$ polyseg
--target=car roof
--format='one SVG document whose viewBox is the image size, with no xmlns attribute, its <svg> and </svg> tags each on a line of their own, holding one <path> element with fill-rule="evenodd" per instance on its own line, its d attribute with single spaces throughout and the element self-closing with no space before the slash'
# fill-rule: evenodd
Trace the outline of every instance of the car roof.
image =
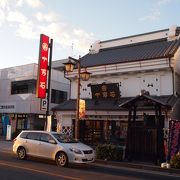
<svg viewBox="0 0 180 180">
<path fill-rule="evenodd" d="M 58 132 L 52 131 L 48 132 L 50 131 L 37 130 L 22 130 L 21 134 L 23 132 L 35 132 L 42 133 L 53 134 Z"/>
</svg>

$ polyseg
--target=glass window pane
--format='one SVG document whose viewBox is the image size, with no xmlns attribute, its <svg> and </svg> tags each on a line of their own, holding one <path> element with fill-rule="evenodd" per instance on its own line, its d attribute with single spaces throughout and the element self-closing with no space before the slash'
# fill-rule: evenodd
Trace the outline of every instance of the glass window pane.
<svg viewBox="0 0 180 180">
<path fill-rule="evenodd" d="M 66 100 L 67 100 L 67 92 L 58 90 L 52 89 L 51 94 L 51 103 L 59 104 Z"/>
<path fill-rule="evenodd" d="M 29 132 L 27 136 L 27 139 L 38 140 L 39 140 L 40 134 L 41 133 L 33 132 Z"/>
</svg>

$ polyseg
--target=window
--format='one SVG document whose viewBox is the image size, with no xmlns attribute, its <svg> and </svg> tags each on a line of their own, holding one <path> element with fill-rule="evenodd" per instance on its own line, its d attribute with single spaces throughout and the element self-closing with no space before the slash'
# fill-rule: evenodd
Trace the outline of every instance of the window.
<svg viewBox="0 0 180 180">
<path fill-rule="evenodd" d="M 34 79 L 29 80 L 17 81 L 11 82 L 11 94 L 22 94 L 31 93 L 35 94 L 36 88 L 36 80 Z"/>
<path fill-rule="evenodd" d="M 35 132 L 31 132 L 29 133 L 28 133 L 27 137 L 26 135 L 27 139 L 35 140 L 39 140 L 40 134 L 41 133 Z"/>
<path fill-rule="evenodd" d="M 49 140 L 55 140 L 48 134 L 42 133 L 41 136 L 40 140 L 44 142 L 49 142 Z"/>
<path fill-rule="evenodd" d="M 25 140 L 28 134 L 28 132 L 23 132 L 20 136 L 21 138 L 25 138 Z"/>
<path fill-rule="evenodd" d="M 23 130 L 28 129 L 28 115 L 26 114 L 18 114 L 17 117 L 17 129 L 19 130 Z"/>
<path fill-rule="evenodd" d="M 66 100 L 67 100 L 67 92 L 63 91 L 59 91 L 59 90 L 52 89 L 51 94 L 51 103 L 59 104 Z"/>
</svg>

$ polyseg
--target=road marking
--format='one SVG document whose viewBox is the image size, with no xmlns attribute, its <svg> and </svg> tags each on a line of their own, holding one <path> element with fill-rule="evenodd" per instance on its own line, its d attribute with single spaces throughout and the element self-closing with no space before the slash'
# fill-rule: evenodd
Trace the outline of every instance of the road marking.
<svg viewBox="0 0 180 180">
<path fill-rule="evenodd" d="M 61 175 L 53 173 L 41 171 L 42 170 L 37 170 L 35 169 L 22 167 L 20 166 L 12 165 L 5 163 L 0 162 L 0 165 L 5 166 L 16 168 L 25 170 L 29 171 L 33 171 L 34 172 L 46 174 L 52 176 L 61 177 L 66 179 L 75 180 L 83 180 L 79 178 L 76 178 L 68 176 Z"/>
</svg>

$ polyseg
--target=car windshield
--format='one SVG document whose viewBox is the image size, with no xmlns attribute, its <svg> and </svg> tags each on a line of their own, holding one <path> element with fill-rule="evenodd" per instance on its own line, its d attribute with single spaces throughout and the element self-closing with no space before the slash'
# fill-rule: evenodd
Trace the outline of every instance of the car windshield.
<svg viewBox="0 0 180 180">
<path fill-rule="evenodd" d="M 52 135 L 60 142 L 63 143 L 76 143 L 79 141 L 77 141 L 72 137 L 68 135 L 64 134 L 60 134 L 56 133 Z"/>
</svg>

